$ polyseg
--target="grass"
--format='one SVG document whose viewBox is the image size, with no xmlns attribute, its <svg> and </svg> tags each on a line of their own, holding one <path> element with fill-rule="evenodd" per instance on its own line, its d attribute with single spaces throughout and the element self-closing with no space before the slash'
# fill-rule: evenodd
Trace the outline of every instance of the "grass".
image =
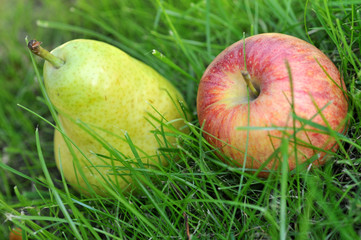
<svg viewBox="0 0 361 240">
<path fill-rule="evenodd" d="M 322 0 L 308 1 L 294 0 L 246 1 L 139 1 L 83 1 L 27 1 L 26 5 L 21 0 L 6 1 L 0 33 L 2 37 L 0 88 L 0 182 L 0 236 L 7 238 L 11 229 L 17 227 L 23 228 L 23 239 L 269 239 L 361 239 L 361 153 L 361 123 L 361 61 L 361 1 Z M 55 165 L 52 147 L 53 128 L 50 123 L 54 122 L 46 100 L 41 93 L 24 39 L 26 35 L 44 42 L 43 46 L 50 49 L 73 38 L 91 38 L 111 43 L 151 66 L 169 79 L 183 94 L 194 118 L 188 125 L 192 134 L 174 133 L 180 142 L 177 148 L 163 147 L 160 152 L 169 160 L 169 167 L 150 171 L 140 167 L 136 170 L 144 173 L 137 194 L 127 196 L 113 192 L 112 197 L 106 198 L 95 195 L 88 197 L 77 193 L 66 185 Z M 196 110 L 197 87 L 204 70 L 214 57 L 226 47 L 241 38 L 263 32 L 281 32 L 309 41 L 329 56 L 339 69 L 346 83 L 349 105 L 349 127 L 344 136 L 335 135 L 342 147 L 324 167 L 291 175 L 285 174 L 267 179 L 258 179 L 239 168 L 223 164 L 202 136 L 202 128 L 197 121 Z M 284 138 L 280 149 L 281 157 L 287 158 L 286 148 L 290 139 Z M 36 66 L 41 70 L 42 61 L 35 57 Z M 155 133 L 159 138 L 165 134 L 160 131 Z M 279 170 L 284 173 L 287 165 Z M 313 124 L 303 119 L 304 124 Z"/>
</svg>

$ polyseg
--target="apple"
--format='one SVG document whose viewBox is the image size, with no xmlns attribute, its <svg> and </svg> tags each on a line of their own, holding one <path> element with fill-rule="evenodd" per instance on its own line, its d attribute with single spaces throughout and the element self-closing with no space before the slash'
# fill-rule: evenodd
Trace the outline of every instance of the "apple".
<svg viewBox="0 0 361 240">
<path fill-rule="evenodd" d="M 200 124 L 203 128 L 205 139 L 213 146 L 219 150 L 218 154 L 223 160 L 228 159 L 239 167 L 245 165 L 246 170 L 253 172 L 262 167 L 258 176 L 263 177 L 269 176 L 270 172 L 276 170 L 280 163 L 280 154 L 274 151 L 280 147 L 283 136 L 289 138 L 288 157 L 289 170 L 293 170 L 299 164 L 304 163 L 310 159 L 316 160 L 311 164 L 318 166 L 324 164 L 328 158 L 326 152 L 335 151 L 338 147 L 335 139 L 325 132 L 318 129 L 316 124 L 325 126 L 341 133 L 345 129 L 348 106 L 345 94 L 346 88 L 338 70 L 329 58 L 313 45 L 295 37 L 277 33 L 266 33 L 249 37 L 233 44 L 221 52 L 206 69 L 200 81 L 197 97 L 197 111 Z"/>
</svg>

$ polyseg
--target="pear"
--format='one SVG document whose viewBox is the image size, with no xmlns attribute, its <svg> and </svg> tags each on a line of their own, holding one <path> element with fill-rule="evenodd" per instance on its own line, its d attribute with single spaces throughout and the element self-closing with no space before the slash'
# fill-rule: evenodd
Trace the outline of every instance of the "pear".
<svg viewBox="0 0 361 240">
<path fill-rule="evenodd" d="M 77 39 L 68 42 L 56 48 L 50 53 L 40 46 L 40 42 L 33 40 L 29 42 L 28 47 L 32 52 L 45 59 L 43 74 L 46 92 L 57 111 L 59 119 L 66 137 L 70 139 L 71 144 L 64 140 L 63 134 L 56 130 L 54 136 L 54 148 L 55 158 L 58 168 L 62 170 L 67 182 L 83 193 L 88 194 L 93 190 L 99 194 L 105 196 L 109 194 L 106 189 L 116 186 L 115 190 L 125 192 L 135 187 L 133 175 L 142 174 L 136 169 L 155 167 L 168 164 L 166 160 L 159 153 L 159 148 L 163 146 L 176 143 L 176 137 L 166 133 L 156 136 L 155 129 L 167 132 L 167 126 L 186 132 L 185 121 L 187 117 L 184 113 L 186 108 L 182 95 L 171 83 L 150 67 L 113 46 L 99 41 L 83 39 Z M 103 142 L 108 143 L 110 148 L 116 149 L 116 157 Z"/>
</svg>

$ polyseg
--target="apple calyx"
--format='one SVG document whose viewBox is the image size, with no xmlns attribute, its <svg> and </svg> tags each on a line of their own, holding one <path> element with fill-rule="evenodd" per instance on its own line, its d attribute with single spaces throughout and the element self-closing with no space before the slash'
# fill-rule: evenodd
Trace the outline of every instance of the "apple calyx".
<svg viewBox="0 0 361 240">
<path fill-rule="evenodd" d="M 242 76 L 246 83 L 248 88 L 249 88 L 253 97 L 256 98 L 259 96 L 259 92 L 257 90 L 254 86 L 251 80 L 251 78 L 249 72 L 245 70 L 241 71 Z"/>
<path fill-rule="evenodd" d="M 59 68 L 65 64 L 65 61 L 55 56 L 45 49 L 40 46 L 42 42 L 40 42 L 36 40 L 30 40 L 28 43 L 28 47 L 31 51 L 34 54 L 44 59 L 52 64 L 55 68 Z"/>
</svg>

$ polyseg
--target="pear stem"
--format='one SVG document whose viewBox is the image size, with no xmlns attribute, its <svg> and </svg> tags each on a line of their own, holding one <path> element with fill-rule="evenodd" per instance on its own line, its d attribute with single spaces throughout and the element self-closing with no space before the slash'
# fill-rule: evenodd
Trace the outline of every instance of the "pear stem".
<svg viewBox="0 0 361 240">
<path fill-rule="evenodd" d="M 40 42 L 36 40 L 30 40 L 28 43 L 28 47 L 31 51 L 31 52 L 40 57 L 51 63 L 55 68 L 59 68 L 65 64 L 65 61 L 55 56 L 45 49 L 40 46 L 42 42 Z"/>
<path fill-rule="evenodd" d="M 248 71 L 241 71 L 241 73 L 247 85 L 251 92 L 254 96 L 254 97 L 258 97 L 259 93 L 254 86 L 251 81 L 251 79 L 250 75 Z"/>
</svg>

